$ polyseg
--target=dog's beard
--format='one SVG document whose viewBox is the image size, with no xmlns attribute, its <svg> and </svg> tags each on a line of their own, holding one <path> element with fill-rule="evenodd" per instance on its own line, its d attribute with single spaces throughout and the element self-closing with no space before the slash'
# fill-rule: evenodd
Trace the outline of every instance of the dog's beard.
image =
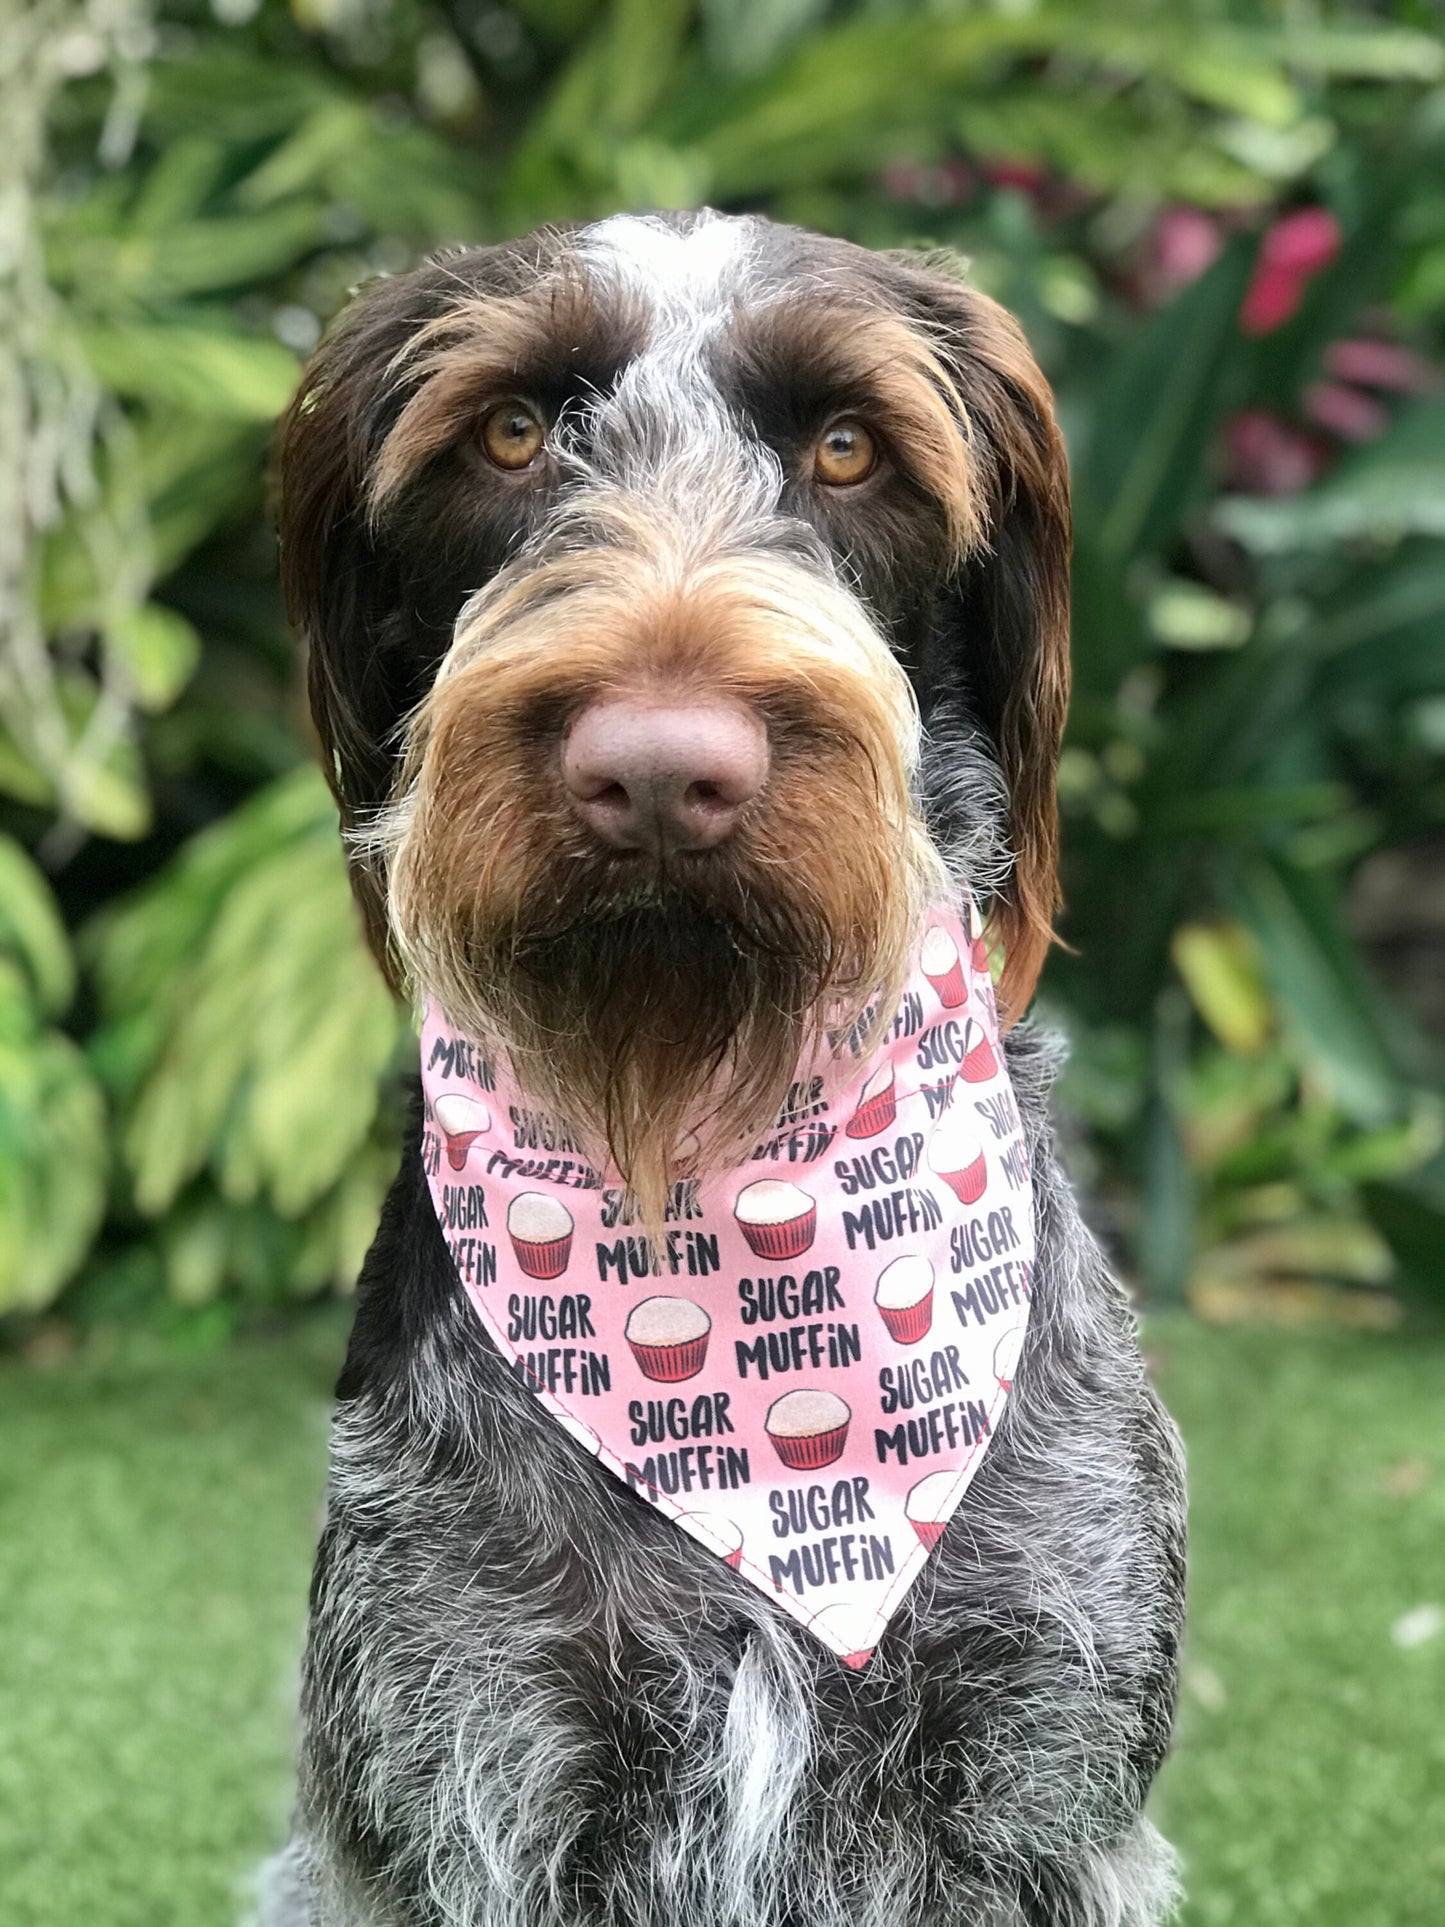
<svg viewBox="0 0 1445 1927">
<path fill-rule="evenodd" d="M 552 934 L 524 937 L 500 932 L 474 959 L 476 985 L 485 984 L 492 1034 L 500 1037 L 521 1089 L 603 1146 L 633 1194 L 645 1224 L 658 1226 L 674 1178 L 745 1156 L 776 1120 L 782 1099 L 812 1041 L 835 961 L 827 932 L 787 913 L 739 919 L 700 905 L 685 890 L 663 889 L 646 902 L 597 914 Z"/>
</svg>

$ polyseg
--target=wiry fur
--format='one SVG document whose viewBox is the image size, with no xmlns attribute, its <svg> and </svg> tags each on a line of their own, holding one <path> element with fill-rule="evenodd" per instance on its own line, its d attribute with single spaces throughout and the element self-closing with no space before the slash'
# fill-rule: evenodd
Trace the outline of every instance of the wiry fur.
<svg viewBox="0 0 1445 1927">
<path fill-rule="evenodd" d="M 1141 1813 L 1170 1731 L 1183 1595 L 1183 1485 L 1176 1435 L 1145 1379 L 1127 1303 L 1083 1225 L 1050 1146 L 1050 1046 L 1021 1024 L 1006 1049 L 1030 1151 L 1039 1239 L 1026 1347 L 1003 1419 L 967 1497 L 864 1671 L 856 1674 L 574 1445 L 505 1367 L 461 1293 L 421 1168 L 418 1118 L 366 1267 L 338 1406 L 326 1520 L 313 1585 L 296 1838 L 263 1883 L 265 1927 L 1158 1927 L 1174 1904 L 1173 1857 Z M 737 492 L 707 486 L 740 437 L 721 396 L 729 358 L 763 357 L 770 289 L 923 318 L 969 421 L 960 431 L 987 538 L 959 561 L 945 507 L 902 467 L 853 532 L 803 502 L 788 470 L 789 412 L 807 379 L 741 387 L 778 456 L 754 455 L 771 505 L 739 545 L 853 590 L 907 668 L 924 726 L 916 808 L 942 861 L 993 898 L 995 935 L 1036 970 L 1039 919 L 1052 904 L 1052 773 L 1067 679 L 1059 633 L 1067 512 L 1043 381 L 991 308 L 919 271 L 754 223 L 628 220 L 542 240 L 485 265 L 491 293 L 522 300 L 563 254 L 611 291 L 587 352 L 614 431 L 610 443 L 574 397 L 575 459 L 600 465 L 591 485 L 645 500 L 666 450 L 700 465 L 673 508 L 699 553 L 743 529 Z M 315 696 L 347 822 L 364 829 L 392 796 L 400 724 L 432 682 L 467 594 L 446 590 L 446 554 L 484 581 L 543 541 L 547 515 L 523 502 L 506 525 L 463 507 L 454 456 L 409 421 L 386 503 L 368 520 L 368 486 L 414 395 L 405 343 L 474 289 L 465 259 L 352 317 L 314 367 L 289 434 L 285 547 L 293 607 L 311 639 Z M 395 817 L 358 859 L 358 890 L 375 919 L 385 870 L 421 822 L 424 746 Z M 435 894 L 427 829 L 413 889 Z M 420 747 L 446 704 L 444 679 L 415 740 Z M 472 666 L 466 621 L 447 678 Z"/>
</svg>

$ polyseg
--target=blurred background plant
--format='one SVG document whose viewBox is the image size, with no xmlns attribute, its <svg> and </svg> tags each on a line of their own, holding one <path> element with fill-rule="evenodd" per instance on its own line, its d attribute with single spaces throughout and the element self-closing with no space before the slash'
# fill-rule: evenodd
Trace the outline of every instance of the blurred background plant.
<svg viewBox="0 0 1445 1927">
<path fill-rule="evenodd" d="M 1423 0 L 1297 8 L 1280 0 L 971 0 L 36 0 L 0 26 L 0 983 L 0 1309 L 22 1335 L 47 1306 L 82 1320 L 137 1315 L 222 1332 L 246 1309 L 348 1288 L 393 1158 L 408 1031 L 361 950 L 276 591 L 263 488 L 268 432 L 320 330 L 359 279 L 404 269 L 431 247 L 629 207 L 753 207 L 878 245 L 943 244 L 971 256 L 975 280 L 1018 311 L 1058 390 L 1076 466 L 1076 706 L 1063 771 L 1069 909 L 1043 1003 L 1074 1043 L 1065 1089 L 1081 1169 L 1125 1264 L 1150 1292 L 1228 1316 L 1262 1305 L 1376 1321 L 1445 1291 L 1445 1159 L 1441 1159 L 1445 914 L 1445 54 Z"/>
</svg>

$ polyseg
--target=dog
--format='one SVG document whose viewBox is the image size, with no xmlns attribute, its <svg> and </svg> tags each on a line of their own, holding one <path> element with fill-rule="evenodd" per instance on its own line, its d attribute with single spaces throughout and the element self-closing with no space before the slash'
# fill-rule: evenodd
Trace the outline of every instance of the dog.
<svg viewBox="0 0 1445 1927">
<path fill-rule="evenodd" d="M 655 1250 L 678 1170 L 736 1167 L 786 1112 L 796 1067 L 898 1000 L 921 917 L 950 892 L 986 903 L 1009 1073 L 1028 1156 L 1037 1244 L 1023 1353 L 1007 1405 L 964 1499 L 860 1671 L 615 1476 L 543 1409 L 471 1308 L 429 1187 L 439 1142 L 430 1106 L 419 1108 L 362 1277 L 337 1405 L 303 1676 L 300 1784 L 293 1840 L 265 1875 L 262 1919 L 276 1927 L 1153 1927 L 1175 1908 L 1176 1860 L 1141 1809 L 1170 1737 L 1184 1596 L 1184 1482 L 1177 1434 L 1146 1379 L 1127 1300 L 1082 1221 L 1052 1148 L 1046 1101 L 1057 1053 L 1022 1017 L 1049 946 L 1058 897 L 1055 774 L 1068 697 L 1069 478 L 1050 393 L 1015 321 L 942 259 L 876 252 L 746 215 L 631 215 L 446 254 L 358 294 L 313 356 L 279 440 L 281 570 L 364 922 L 383 968 L 497 1055 L 581 1172 L 608 1166 Z"/>
</svg>

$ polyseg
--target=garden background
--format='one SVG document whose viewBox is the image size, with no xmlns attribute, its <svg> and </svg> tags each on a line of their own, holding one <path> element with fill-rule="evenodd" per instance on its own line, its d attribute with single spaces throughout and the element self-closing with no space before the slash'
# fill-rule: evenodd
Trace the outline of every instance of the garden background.
<svg viewBox="0 0 1445 1927">
<path fill-rule="evenodd" d="M 1021 317 L 1059 394 L 1077 485 L 1075 704 L 1062 775 L 1068 906 L 1040 1005 L 1073 1047 L 1061 1094 L 1071 1158 L 1098 1226 L 1151 1310 L 1150 1342 L 1195 1454 L 1197 1599 L 1180 1750 L 1162 1799 L 1195 1864 L 1193 1921 L 1401 1927 L 1438 1920 L 1445 1867 L 1440 1319 L 1445 1297 L 1445 50 L 1431 0 L 973 0 L 3 0 L 0 14 L 0 1262 L 0 1912 L 10 1922 L 222 1922 L 243 1867 L 282 1827 L 288 1699 L 320 1473 L 326 1382 L 390 1168 L 412 1035 L 361 948 L 278 598 L 264 483 L 268 437 L 310 346 L 358 280 L 403 269 L 432 246 L 640 206 L 755 208 L 877 245 L 944 244 Z"/>
</svg>

